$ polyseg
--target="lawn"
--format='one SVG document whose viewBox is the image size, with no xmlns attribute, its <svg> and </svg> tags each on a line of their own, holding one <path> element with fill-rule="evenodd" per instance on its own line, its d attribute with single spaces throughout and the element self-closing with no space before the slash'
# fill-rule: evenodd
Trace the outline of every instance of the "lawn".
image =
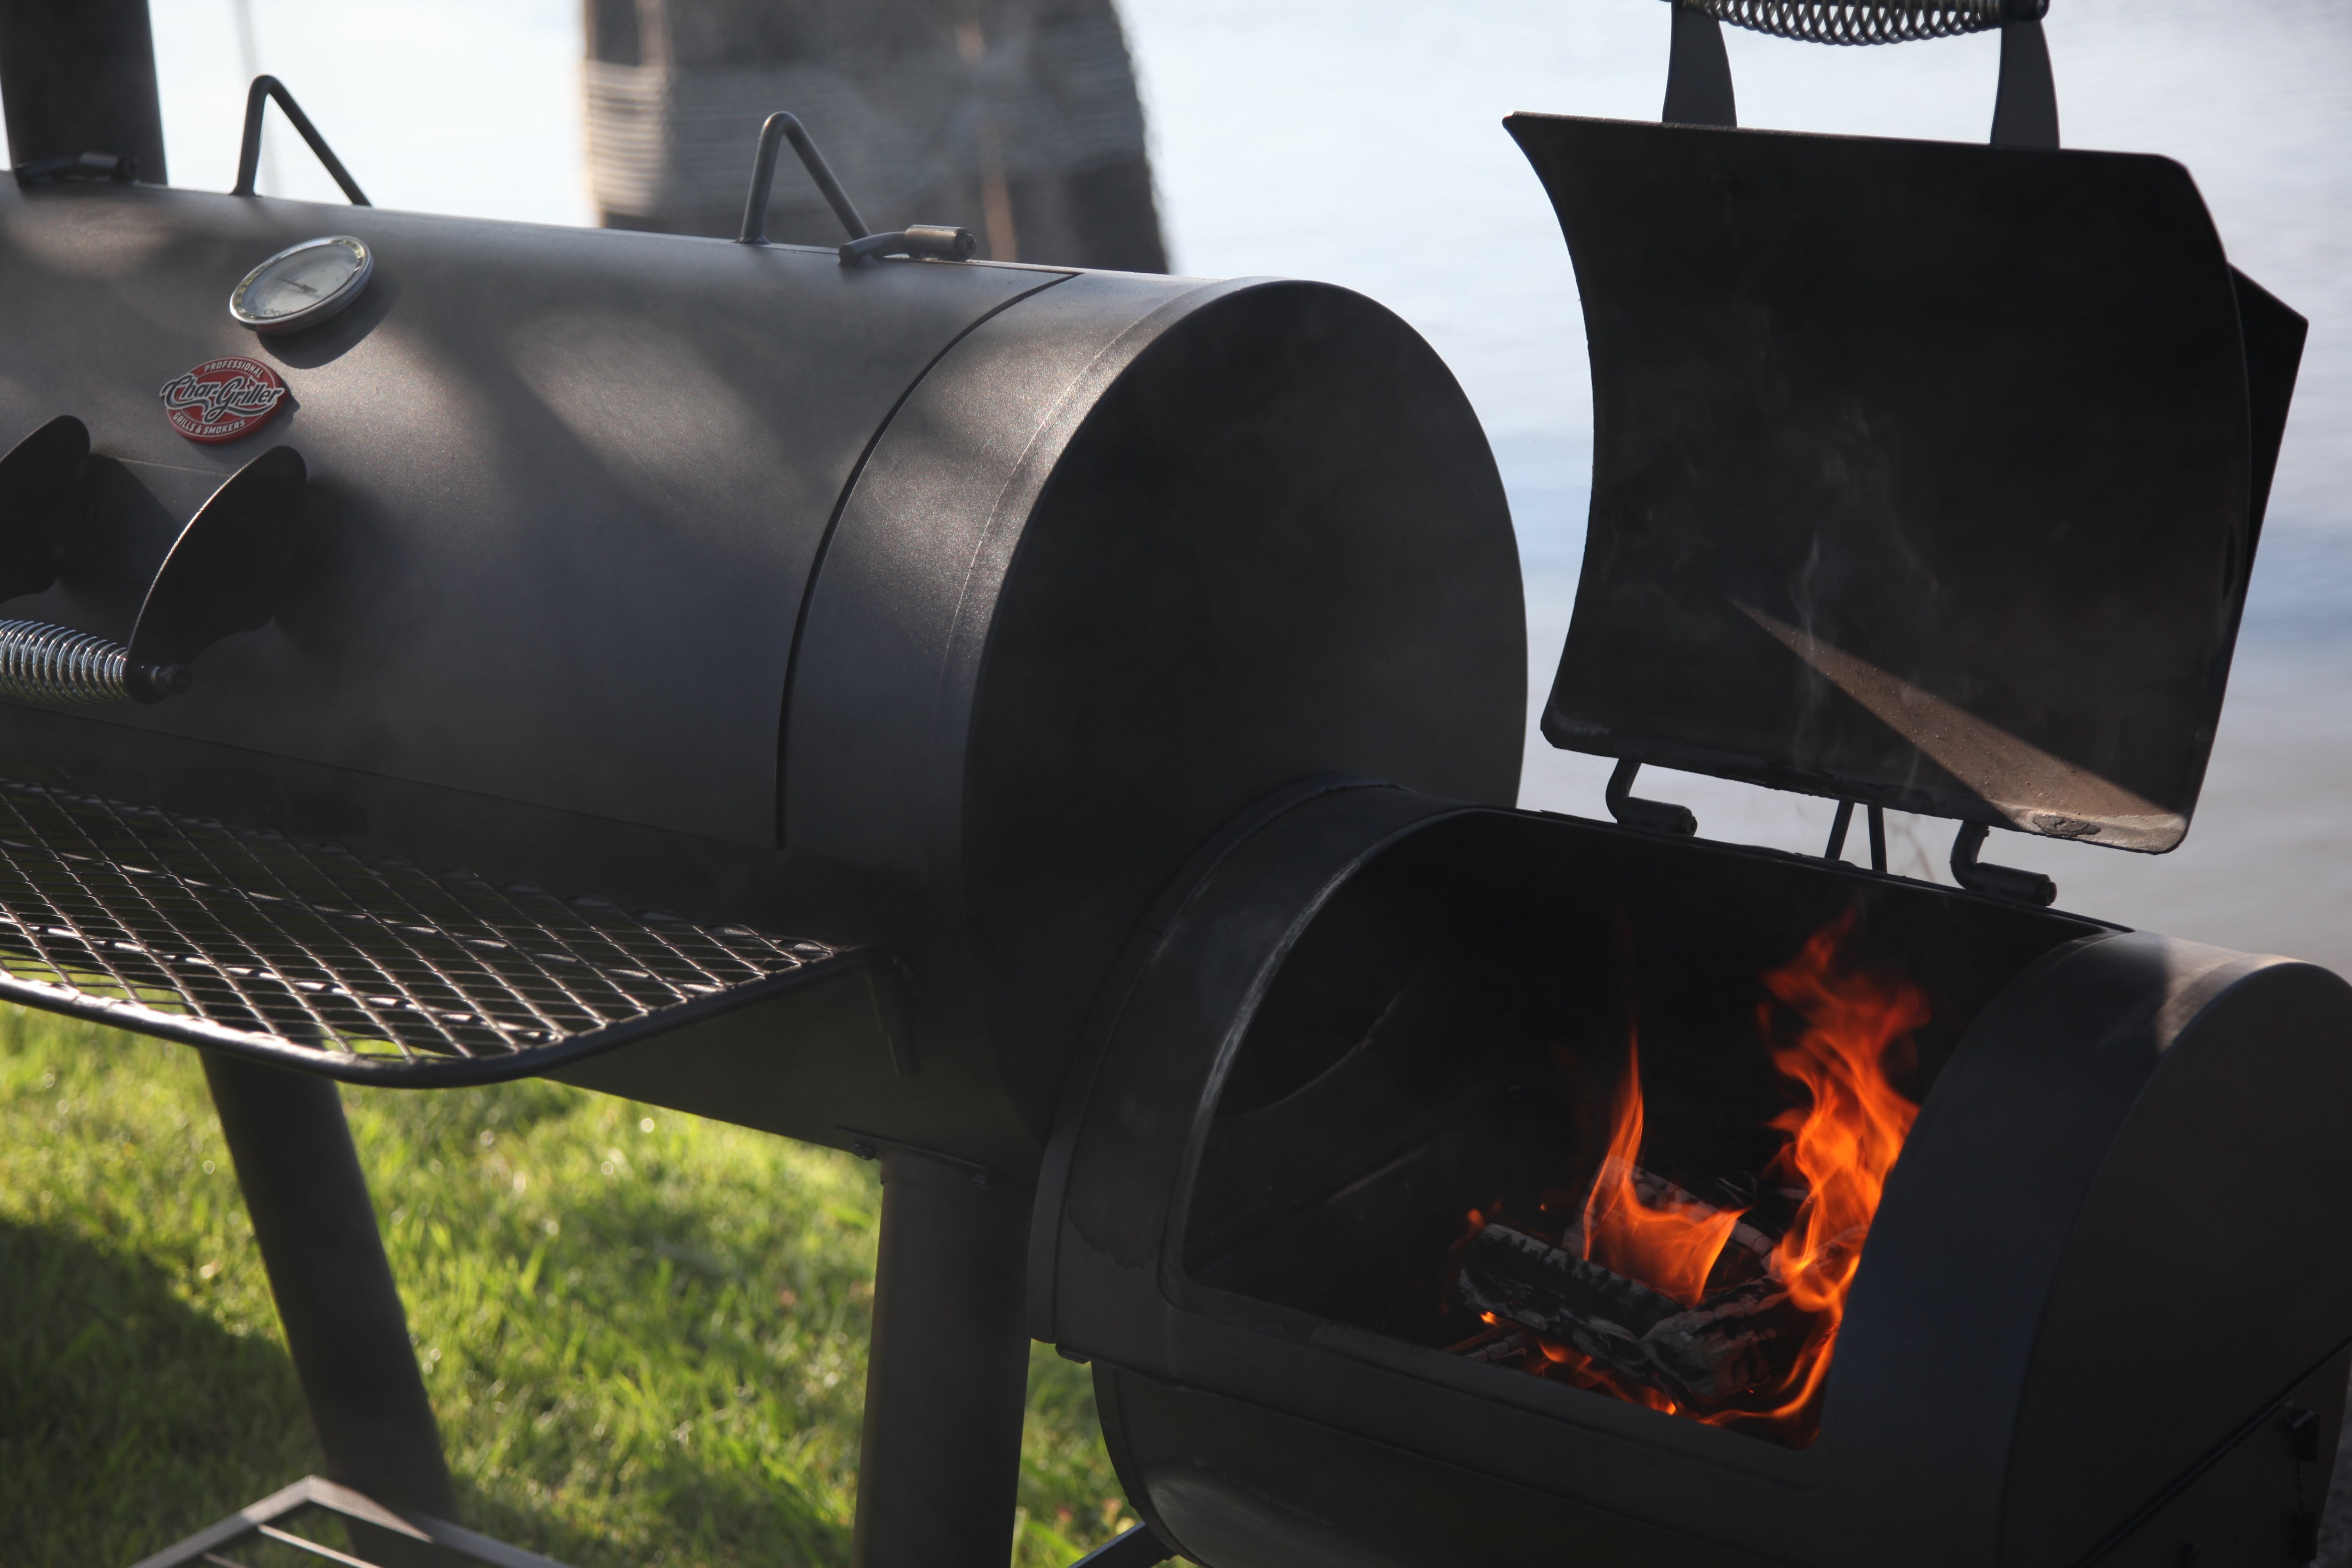
<svg viewBox="0 0 2352 1568">
<path fill-rule="evenodd" d="M 343 1092 L 457 1482 L 464 1522 L 583 1568 L 846 1563 L 879 1198 L 875 1169 L 844 1155 L 551 1084 L 531 1082 L 473 1091 Z M 0 1533 L 8 1561 L 39 1568 L 117 1568 L 320 1466 L 244 1209 L 193 1051 L 0 1007 Z M 1055 1568 L 1131 1523 L 1101 1444 L 1086 1372 L 1041 1351 L 1033 1357 L 1014 1563 Z"/>
</svg>

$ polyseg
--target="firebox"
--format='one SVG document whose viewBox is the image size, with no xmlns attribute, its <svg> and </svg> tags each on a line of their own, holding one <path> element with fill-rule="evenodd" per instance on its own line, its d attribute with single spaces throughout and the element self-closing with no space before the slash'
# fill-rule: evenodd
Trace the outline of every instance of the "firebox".
<svg viewBox="0 0 2352 1568">
<path fill-rule="evenodd" d="M 2352 988 L 2313 966 L 2213 949 L 2057 911 L 2050 880 L 1980 859 L 1993 829 L 2159 853 L 2187 832 L 2211 742 L 2302 339 L 2302 319 L 2230 267 L 2188 173 L 2165 159 L 1518 116 L 1508 122 L 1558 208 L 1586 310 L 1597 405 L 1592 509 L 1575 613 L 1542 723 L 1554 744 L 1617 758 L 1606 822 L 1464 804 L 1360 778 L 1310 779 L 1235 821 L 1166 892 L 1104 994 L 1046 1169 L 1033 1239 L 1032 1332 L 1093 1364 L 1114 1458 L 1159 1537 L 1212 1568 L 1306 1563 L 2294 1564 L 2310 1561 L 2352 1361 L 2352 1261 L 2315 1238 L 2352 1199 Z M 1837 800 L 1836 829 L 1819 857 L 1707 841 L 1686 809 L 1633 792 L 1651 764 Z M 1952 887 L 1888 874 L 1882 817 L 1890 807 L 1953 820 Z M 1872 864 L 1843 854 L 1857 812 L 1868 822 Z"/>
</svg>

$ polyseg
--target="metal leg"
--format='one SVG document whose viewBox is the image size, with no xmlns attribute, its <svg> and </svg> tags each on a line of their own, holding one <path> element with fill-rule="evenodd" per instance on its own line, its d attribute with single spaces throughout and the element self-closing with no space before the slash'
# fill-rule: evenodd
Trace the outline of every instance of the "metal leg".
<svg viewBox="0 0 2352 1568">
<path fill-rule="evenodd" d="M 167 183 L 163 137 L 147 0 L 6 0 L 0 4 L 0 86 L 12 164 L 96 151 L 135 158 L 140 178 L 155 185 Z"/>
<path fill-rule="evenodd" d="M 457 1511 L 436 1426 L 408 1335 L 403 1305 L 382 1244 L 365 1180 L 332 1082 L 207 1051 L 202 1053 L 209 1086 L 266 1265 L 285 1336 L 332 1479 L 386 1504 L 449 1519 Z M 354 1540 L 364 1555 L 394 1568 L 441 1563 L 438 1553 L 381 1530 L 354 1522 Z"/>
<path fill-rule="evenodd" d="M 1024 1258 L 1028 1197 L 960 1166 L 895 1148 L 882 1153 L 884 1198 L 853 1553 L 856 1568 L 1003 1568 L 1009 1558 L 1025 1395 L 1028 1343 L 1024 1323 Z"/>
</svg>

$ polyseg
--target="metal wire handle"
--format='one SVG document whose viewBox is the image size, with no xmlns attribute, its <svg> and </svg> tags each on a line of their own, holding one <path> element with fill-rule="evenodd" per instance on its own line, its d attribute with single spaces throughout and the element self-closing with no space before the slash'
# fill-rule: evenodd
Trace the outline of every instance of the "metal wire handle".
<svg viewBox="0 0 2352 1568">
<path fill-rule="evenodd" d="M 1784 38 L 1843 46 L 1877 45 L 1945 37 L 1994 29 L 2010 20 L 2038 20 L 2046 13 L 2049 0 L 1675 0 L 1676 5 L 1713 17 L 1719 22 Z"/>
<path fill-rule="evenodd" d="M 126 647 L 103 637 L 39 622 L 0 620 L 0 696 L 45 703 L 75 703 L 139 700 L 144 693 L 133 689 L 134 675 Z M 159 696 L 186 689 L 189 673 L 183 665 L 148 666 L 137 672 L 138 684 Z"/>
<path fill-rule="evenodd" d="M 371 206 L 371 203 L 282 83 L 270 75 L 257 76 L 250 85 L 240 147 L 237 178 L 231 195 L 256 196 L 266 103 L 274 97 L 288 119 L 354 206 Z"/>
</svg>

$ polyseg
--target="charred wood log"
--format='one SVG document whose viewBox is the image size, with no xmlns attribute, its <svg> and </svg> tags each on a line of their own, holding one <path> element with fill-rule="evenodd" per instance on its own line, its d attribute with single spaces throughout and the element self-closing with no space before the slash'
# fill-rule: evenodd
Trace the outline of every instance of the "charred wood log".
<svg viewBox="0 0 2352 1568">
<path fill-rule="evenodd" d="M 1773 1379 L 1776 1367 L 1785 1368 L 1811 1330 L 1811 1315 L 1791 1306 L 1785 1284 L 1766 1274 L 1717 1291 L 1696 1306 L 1688 1306 L 1541 1239 L 1500 1224 L 1489 1224 L 1473 1239 L 1464 1254 L 1458 1285 L 1464 1302 L 1498 1321 L 1525 1327 L 1687 1405 L 1716 1408 Z"/>
</svg>

